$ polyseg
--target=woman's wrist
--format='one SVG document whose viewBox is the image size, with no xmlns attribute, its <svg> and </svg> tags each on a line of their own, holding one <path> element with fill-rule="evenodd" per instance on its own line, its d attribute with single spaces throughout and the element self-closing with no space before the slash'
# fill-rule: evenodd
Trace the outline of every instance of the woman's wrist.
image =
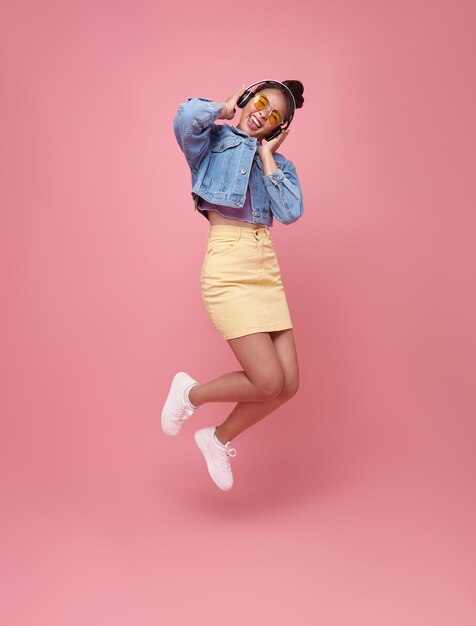
<svg viewBox="0 0 476 626">
<path fill-rule="evenodd" d="M 232 106 L 227 103 L 222 103 L 222 110 L 221 119 L 227 119 L 229 118 L 232 111 Z"/>
<path fill-rule="evenodd" d="M 263 171 L 265 176 L 269 175 L 277 171 L 279 168 L 274 158 L 272 151 L 268 147 L 262 146 L 258 149 L 258 153 L 262 161 L 263 167 Z"/>
</svg>

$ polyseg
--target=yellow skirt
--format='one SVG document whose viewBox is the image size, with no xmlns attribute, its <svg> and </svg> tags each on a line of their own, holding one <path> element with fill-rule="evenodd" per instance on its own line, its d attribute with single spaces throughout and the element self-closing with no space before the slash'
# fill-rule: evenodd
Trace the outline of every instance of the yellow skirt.
<svg viewBox="0 0 476 626">
<path fill-rule="evenodd" d="M 222 224 L 210 224 L 208 234 L 207 249 L 201 271 L 201 291 L 204 304 L 212 323 L 223 338 L 230 339 L 253 333 L 276 331 L 293 327 L 277 257 L 269 231 L 266 227 L 253 228 Z"/>
</svg>

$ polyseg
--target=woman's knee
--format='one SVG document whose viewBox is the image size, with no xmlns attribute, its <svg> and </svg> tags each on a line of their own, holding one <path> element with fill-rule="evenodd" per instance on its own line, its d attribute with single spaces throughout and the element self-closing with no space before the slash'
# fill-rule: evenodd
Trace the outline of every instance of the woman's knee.
<svg viewBox="0 0 476 626">
<path fill-rule="evenodd" d="M 299 381 L 298 377 L 294 377 L 286 379 L 282 388 L 281 395 L 285 400 L 291 399 L 297 392 L 299 388 Z"/>
<path fill-rule="evenodd" d="M 260 395 L 260 400 L 271 400 L 275 398 L 280 395 L 283 389 L 284 383 L 284 378 L 281 372 L 261 379 L 257 385 L 256 385 Z"/>
</svg>

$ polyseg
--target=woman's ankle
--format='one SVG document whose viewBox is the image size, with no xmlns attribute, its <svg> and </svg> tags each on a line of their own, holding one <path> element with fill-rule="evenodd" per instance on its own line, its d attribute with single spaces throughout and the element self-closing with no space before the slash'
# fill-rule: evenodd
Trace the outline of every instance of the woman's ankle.
<svg viewBox="0 0 476 626">
<path fill-rule="evenodd" d="M 215 430 L 215 436 L 218 440 L 218 441 L 224 445 L 230 441 L 231 441 L 233 437 L 229 433 L 220 431 L 220 427 L 216 427 Z"/>
<path fill-rule="evenodd" d="M 189 389 L 188 394 L 188 398 L 191 403 L 196 407 L 200 406 L 201 402 L 200 403 L 199 393 L 197 398 L 197 390 L 200 385 L 194 385 Z"/>
</svg>

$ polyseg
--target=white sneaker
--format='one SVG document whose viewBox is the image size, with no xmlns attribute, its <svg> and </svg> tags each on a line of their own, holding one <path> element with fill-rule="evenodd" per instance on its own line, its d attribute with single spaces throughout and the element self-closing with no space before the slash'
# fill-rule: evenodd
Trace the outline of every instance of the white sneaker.
<svg viewBox="0 0 476 626">
<path fill-rule="evenodd" d="M 216 426 L 206 427 L 195 432 L 195 440 L 206 461 L 209 473 L 212 479 L 219 488 L 225 491 L 231 489 L 233 482 L 233 477 L 231 469 L 230 458 L 236 456 L 236 450 L 230 447 L 231 441 L 225 445 L 221 444 L 214 436 Z"/>
<path fill-rule="evenodd" d="M 186 400 L 185 395 L 186 389 L 199 383 L 185 372 L 177 372 L 172 381 L 168 396 L 163 407 L 161 419 L 162 429 L 165 434 L 172 436 L 177 435 L 184 424 L 198 407 L 196 407 Z"/>
</svg>

